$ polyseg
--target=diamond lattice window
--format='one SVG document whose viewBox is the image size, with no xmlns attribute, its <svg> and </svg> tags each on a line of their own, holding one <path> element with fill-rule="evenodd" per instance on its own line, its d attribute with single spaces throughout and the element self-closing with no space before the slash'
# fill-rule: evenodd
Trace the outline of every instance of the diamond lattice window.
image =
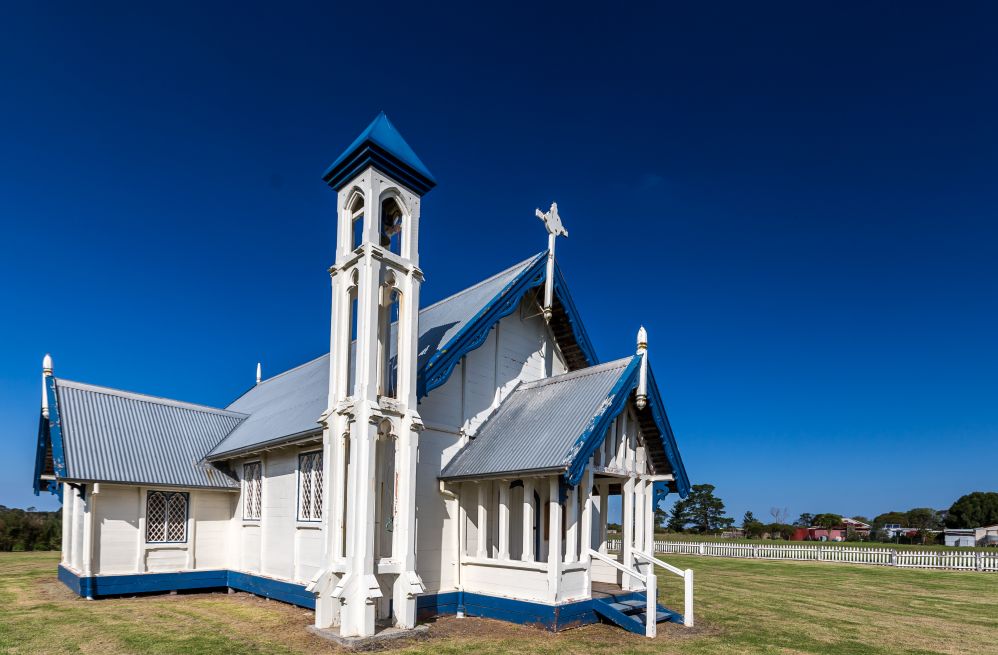
<svg viewBox="0 0 998 655">
<path fill-rule="evenodd" d="M 298 506 L 298 519 L 304 521 L 320 521 L 322 516 L 322 504 L 323 474 L 322 455 L 321 451 L 309 452 L 299 455 L 299 483 Z"/>
<path fill-rule="evenodd" d="M 243 489 L 244 509 L 243 514 L 245 519 L 255 520 L 259 520 L 261 516 L 262 504 L 262 493 L 261 462 L 252 462 L 244 465 L 243 474 Z"/>
<path fill-rule="evenodd" d="M 166 492 L 154 491 L 148 493 L 146 511 L 146 542 L 181 542 L 186 541 L 188 506 L 188 494 L 179 492 Z"/>
</svg>

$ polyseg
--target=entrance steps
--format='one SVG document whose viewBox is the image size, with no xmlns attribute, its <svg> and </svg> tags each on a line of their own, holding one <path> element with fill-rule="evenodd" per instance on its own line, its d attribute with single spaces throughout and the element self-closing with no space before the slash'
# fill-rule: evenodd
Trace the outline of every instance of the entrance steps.
<svg viewBox="0 0 998 655">
<path fill-rule="evenodd" d="M 632 595 L 631 599 L 623 599 L 616 596 L 594 599 L 593 610 L 602 618 L 630 632 L 641 635 L 645 635 L 648 608 L 645 600 L 634 599 Z M 683 624 L 683 616 L 659 604 L 657 604 L 654 609 L 656 613 L 656 624 L 666 621 Z"/>
</svg>

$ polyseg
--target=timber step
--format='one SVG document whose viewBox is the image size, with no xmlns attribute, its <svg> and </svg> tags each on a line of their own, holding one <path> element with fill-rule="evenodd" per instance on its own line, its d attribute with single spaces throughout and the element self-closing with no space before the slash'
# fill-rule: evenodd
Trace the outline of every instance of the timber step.
<svg viewBox="0 0 998 655">
<path fill-rule="evenodd" d="M 596 599 L 593 606 L 594 611 L 602 618 L 624 629 L 637 634 L 645 634 L 647 613 L 647 601 L 636 599 L 618 599 L 612 596 L 607 598 Z M 667 621 L 683 623 L 683 616 L 661 605 L 656 605 L 656 623 Z"/>
</svg>

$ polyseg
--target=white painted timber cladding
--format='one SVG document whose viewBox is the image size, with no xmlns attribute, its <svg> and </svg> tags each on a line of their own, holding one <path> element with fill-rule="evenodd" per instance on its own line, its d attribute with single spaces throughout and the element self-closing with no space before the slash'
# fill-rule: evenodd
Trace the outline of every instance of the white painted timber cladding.
<svg viewBox="0 0 998 655">
<path fill-rule="evenodd" d="M 89 503 L 93 503 L 93 573 L 120 574 L 228 568 L 304 584 L 317 572 L 322 554 L 321 523 L 306 524 L 297 520 L 298 455 L 316 448 L 315 444 L 276 449 L 230 463 L 241 476 L 243 463 L 261 460 L 263 485 L 260 520 L 243 520 L 244 492 L 176 489 L 191 494 L 187 542 L 178 544 L 146 544 L 144 518 L 147 487 L 100 484 L 99 493 L 92 495 L 88 484 L 87 502 L 67 486 L 64 513 L 65 563 L 78 572 L 85 571 L 85 525 Z M 437 478 L 441 469 L 462 446 L 462 430 L 475 430 L 490 414 L 496 402 L 520 382 L 527 382 L 568 371 L 541 316 L 522 317 L 536 312 L 526 305 L 503 320 L 492 330 L 483 346 L 469 354 L 443 386 L 433 391 L 418 407 L 427 429 L 420 434 L 416 492 L 417 571 L 430 594 L 457 588 L 457 501 L 441 494 Z M 546 580 L 544 569 L 516 574 L 504 582 L 523 590 L 523 598 L 545 600 L 547 591 L 534 588 Z M 515 512 L 510 515 L 511 556 L 521 556 L 522 521 Z M 467 588 L 495 589 L 484 584 L 488 566 L 470 571 Z M 477 504 L 468 505 L 468 544 L 476 543 Z M 490 489 L 490 519 L 496 532 L 498 516 L 495 494 Z M 514 491 L 510 497 L 522 503 L 522 491 Z"/>
</svg>

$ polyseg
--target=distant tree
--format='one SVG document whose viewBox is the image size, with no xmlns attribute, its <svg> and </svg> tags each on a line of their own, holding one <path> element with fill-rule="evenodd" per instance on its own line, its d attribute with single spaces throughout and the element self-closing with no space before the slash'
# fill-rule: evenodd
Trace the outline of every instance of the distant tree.
<svg viewBox="0 0 998 655">
<path fill-rule="evenodd" d="M 0 551 L 58 550 L 61 546 L 61 512 L 48 512 L 28 511 L 0 506 Z"/>
<path fill-rule="evenodd" d="M 773 518 L 774 522 L 781 525 L 786 523 L 788 512 L 788 508 L 770 507 L 770 514 Z"/>
<path fill-rule="evenodd" d="M 959 498 L 948 510 L 946 520 L 946 526 L 952 528 L 973 528 L 998 524 L 998 492 L 973 492 Z"/>
<path fill-rule="evenodd" d="M 871 520 L 864 516 L 854 516 L 853 519 L 860 522 L 868 524 L 871 524 Z"/>
<path fill-rule="evenodd" d="M 823 528 L 829 531 L 829 540 L 831 537 L 830 530 L 842 524 L 842 516 L 837 514 L 827 513 L 822 513 L 814 517 L 812 525 Z"/>
<path fill-rule="evenodd" d="M 748 525 L 757 521 L 754 516 L 753 512 L 749 510 L 744 513 L 742 521 L 742 528 L 744 528 Z"/>
<path fill-rule="evenodd" d="M 918 530 L 923 544 L 925 543 L 927 535 L 932 531 L 941 529 L 943 524 L 936 510 L 929 508 L 915 508 L 906 513 L 907 525 Z"/>
<path fill-rule="evenodd" d="M 688 523 L 690 522 L 690 517 L 689 506 L 687 500 L 681 499 L 677 499 L 670 512 L 666 527 L 668 531 L 677 532 L 684 532 Z"/>
<path fill-rule="evenodd" d="M 670 529 L 682 530 L 688 526 L 701 533 L 715 532 L 729 527 L 734 523 L 734 519 L 724 516 L 724 503 L 714 495 L 715 485 L 707 484 L 693 485 L 689 495 L 686 499 L 678 500 L 673 507 L 669 522 Z"/>
<path fill-rule="evenodd" d="M 659 506 L 655 506 L 655 526 L 656 530 L 662 529 L 666 528 L 669 516 L 668 511 Z"/>
<path fill-rule="evenodd" d="M 906 525 L 907 519 L 907 512 L 890 511 L 876 516 L 873 520 L 872 525 L 874 528 L 879 529 L 888 524 L 897 524 L 903 527 L 909 527 Z"/>
<path fill-rule="evenodd" d="M 814 515 L 810 513 L 802 513 L 794 524 L 799 527 L 810 527 L 813 525 Z"/>
</svg>

